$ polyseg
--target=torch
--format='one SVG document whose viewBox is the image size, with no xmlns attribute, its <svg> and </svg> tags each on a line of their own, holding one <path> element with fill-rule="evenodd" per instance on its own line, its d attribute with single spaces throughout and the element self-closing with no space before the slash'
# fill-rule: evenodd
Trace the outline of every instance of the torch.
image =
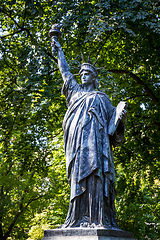
<svg viewBox="0 0 160 240">
<path fill-rule="evenodd" d="M 54 43 L 54 39 L 56 42 L 61 35 L 61 33 L 60 29 L 62 26 L 62 24 L 54 24 L 49 32 L 49 35 L 52 39 L 51 45 L 52 47 L 52 54 L 55 55 L 56 51 L 56 50 Z"/>
</svg>

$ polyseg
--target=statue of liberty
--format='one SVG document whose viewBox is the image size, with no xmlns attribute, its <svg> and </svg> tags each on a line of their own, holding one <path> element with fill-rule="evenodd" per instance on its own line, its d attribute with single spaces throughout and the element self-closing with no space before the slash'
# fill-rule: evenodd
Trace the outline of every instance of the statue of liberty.
<svg viewBox="0 0 160 240">
<path fill-rule="evenodd" d="M 63 123 L 64 139 L 64 144 L 66 159 L 66 166 L 67 176 L 71 190 L 69 211 L 65 223 L 60 227 L 65 228 L 79 227 L 102 228 L 109 228 L 113 229 L 118 227 L 116 220 L 115 202 L 115 176 L 112 146 L 118 146 L 123 140 L 127 114 L 126 110 L 127 104 L 123 101 L 119 103 L 117 107 L 113 107 L 111 102 L 106 94 L 99 90 L 98 72 L 94 65 L 89 62 L 83 62 L 79 72 L 82 84 L 78 84 L 70 71 L 62 49 L 58 41 L 54 38 L 52 43 L 54 48 L 57 52 L 59 69 L 61 73 L 64 83 L 62 91 L 66 98 L 68 109 L 65 115 Z"/>
</svg>

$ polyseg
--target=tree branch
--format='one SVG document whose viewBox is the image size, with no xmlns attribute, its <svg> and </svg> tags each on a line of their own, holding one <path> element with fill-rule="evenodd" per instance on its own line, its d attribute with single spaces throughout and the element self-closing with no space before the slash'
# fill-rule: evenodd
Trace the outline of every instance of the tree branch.
<svg viewBox="0 0 160 240">
<path fill-rule="evenodd" d="M 29 204 L 27 204 L 24 208 L 23 203 L 23 201 L 26 194 L 25 193 L 23 195 L 20 200 L 20 204 L 18 213 L 16 214 L 8 228 L 8 229 L 4 236 L 4 239 L 7 239 L 9 237 L 10 233 L 16 222 L 21 213 L 22 213 L 30 203 L 31 200 L 28 202 Z M 33 177 L 35 172 L 33 171 L 31 175 L 29 181 L 28 179 L 28 183 L 29 183 Z M 27 189 L 28 185 L 29 184 L 27 184 L 26 188 L 25 187 L 24 192 L 25 192 L 26 189 Z"/>
<path fill-rule="evenodd" d="M 0 97 L 2 98 L 6 98 L 7 97 L 12 93 L 13 93 L 14 90 L 11 91 L 5 95 L 3 96 Z M 4 110 L 2 111 L 5 111 L 7 109 L 9 109 L 7 108 Z"/>
<path fill-rule="evenodd" d="M 7 59 L 6 61 L 7 57 L 5 51 L 4 53 L 5 57 L 4 60 L 5 64 L 10 68 L 17 73 L 18 76 L 18 73 L 16 69 L 14 68 L 12 68 L 14 67 L 10 65 L 7 61 Z M 18 87 L 20 87 L 16 81 L 17 80 L 13 81 Z M 11 76 L 10 79 L 12 80 Z M 9 72 L 10 74 L 10 71 Z M 5 59 L 5 58 L 6 58 L 6 59 Z"/>
<path fill-rule="evenodd" d="M 5 35 L 1 37 L 1 39 L 11 36 L 12 36 L 17 33 L 22 32 L 22 29 L 17 31 L 16 32 Z"/>
<path fill-rule="evenodd" d="M 104 46 L 106 42 L 109 38 L 113 32 L 110 32 L 106 37 L 98 50 L 97 55 L 97 57 Z"/>
<path fill-rule="evenodd" d="M 2 224 L 0 222 L 0 239 L 3 239 L 3 233 Z"/>
<path fill-rule="evenodd" d="M 1 10 L 1 12 L 2 12 L 12 19 L 14 22 L 18 27 L 19 28 L 21 29 L 16 32 L 8 35 L 9 37 L 9 35 L 13 35 L 18 32 L 26 31 L 28 35 L 34 43 L 35 41 L 35 39 L 34 38 L 28 29 L 24 27 L 24 21 L 21 27 L 16 21 L 11 15 L 12 14 L 10 14 L 5 11 Z M 50 53 L 46 50 L 44 48 L 44 52 L 49 56 L 57 63 L 58 63 L 57 59 Z M 25 10 L 24 17 L 26 13 L 26 8 L 25 6 Z M 25 19 L 24 20 L 25 22 Z"/>
<path fill-rule="evenodd" d="M 127 74 L 135 80 L 139 85 L 143 86 L 143 87 L 148 95 L 158 107 L 160 107 L 159 104 L 159 100 L 148 87 L 149 86 L 146 86 L 143 82 L 138 76 L 127 70 L 118 70 L 112 69 L 110 70 L 106 70 L 109 72 L 120 74 Z"/>
<path fill-rule="evenodd" d="M 45 49 L 44 48 L 44 52 L 49 56 L 58 64 L 58 60 L 49 52 Z"/>
<path fill-rule="evenodd" d="M 21 27 L 11 15 L 11 13 L 9 13 L 1 9 L 1 13 L 2 12 L 8 16 L 10 19 L 11 17 L 12 22 L 13 21 L 20 29 Z"/>
<path fill-rule="evenodd" d="M 12 131 L 17 117 L 17 115 L 16 115 L 12 123 L 11 129 L 9 130 L 5 137 L 1 140 L 0 141 L 1 142 L 5 141 Z M 24 98 L 22 98 L 20 102 L 20 105 L 18 107 L 18 111 L 17 112 L 20 110 L 21 106 L 22 102 L 23 104 Z"/>
<path fill-rule="evenodd" d="M 129 96 L 131 97 L 124 99 L 127 101 L 131 99 L 134 99 L 140 97 L 144 97 L 145 96 L 146 97 L 148 95 L 144 94 L 138 94 L 140 95 Z"/>
<path fill-rule="evenodd" d="M 20 208 L 20 209 L 17 214 L 16 214 L 14 218 L 9 226 L 7 231 L 2 239 L 6 240 L 9 236 L 12 230 L 12 229 L 14 226 L 16 222 L 19 217 L 27 208 L 32 202 L 38 200 L 38 199 L 43 197 L 46 195 L 41 195 L 35 198 L 30 199 L 28 203 L 27 202 L 26 206 L 21 205 Z"/>
<path fill-rule="evenodd" d="M 160 130 L 160 123 L 158 122 L 153 122 L 154 126 L 155 124 Z"/>
</svg>

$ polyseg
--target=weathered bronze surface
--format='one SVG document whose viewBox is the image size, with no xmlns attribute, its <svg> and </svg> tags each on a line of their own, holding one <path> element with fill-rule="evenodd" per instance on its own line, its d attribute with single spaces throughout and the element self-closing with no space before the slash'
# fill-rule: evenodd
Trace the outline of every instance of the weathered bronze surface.
<svg viewBox="0 0 160 240">
<path fill-rule="evenodd" d="M 63 123 L 64 137 L 64 143 L 66 158 L 67 177 L 71 188 L 69 211 L 65 222 L 60 228 L 69 228 L 73 227 L 90 228 L 119 229 L 116 221 L 115 200 L 115 176 L 112 146 L 118 146 L 123 140 L 127 114 L 126 109 L 127 105 L 126 102 L 120 102 L 117 107 L 113 107 L 111 102 L 106 94 L 99 90 L 97 76 L 98 74 L 95 66 L 88 63 L 83 63 L 80 67 L 80 74 L 82 85 L 78 84 L 70 71 L 62 49 L 57 39 L 54 38 L 52 43 L 57 51 L 58 59 L 58 64 L 64 83 L 62 90 L 66 98 L 68 109 L 65 115 Z"/>
</svg>

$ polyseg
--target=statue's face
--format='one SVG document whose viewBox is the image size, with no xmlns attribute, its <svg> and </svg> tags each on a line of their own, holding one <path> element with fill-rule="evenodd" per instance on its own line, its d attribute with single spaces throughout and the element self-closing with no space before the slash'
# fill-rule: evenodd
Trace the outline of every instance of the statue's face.
<svg viewBox="0 0 160 240">
<path fill-rule="evenodd" d="M 82 84 L 87 86 L 93 83 L 94 79 L 93 74 L 89 71 L 84 70 L 83 72 L 82 70 L 81 77 Z"/>
</svg>

